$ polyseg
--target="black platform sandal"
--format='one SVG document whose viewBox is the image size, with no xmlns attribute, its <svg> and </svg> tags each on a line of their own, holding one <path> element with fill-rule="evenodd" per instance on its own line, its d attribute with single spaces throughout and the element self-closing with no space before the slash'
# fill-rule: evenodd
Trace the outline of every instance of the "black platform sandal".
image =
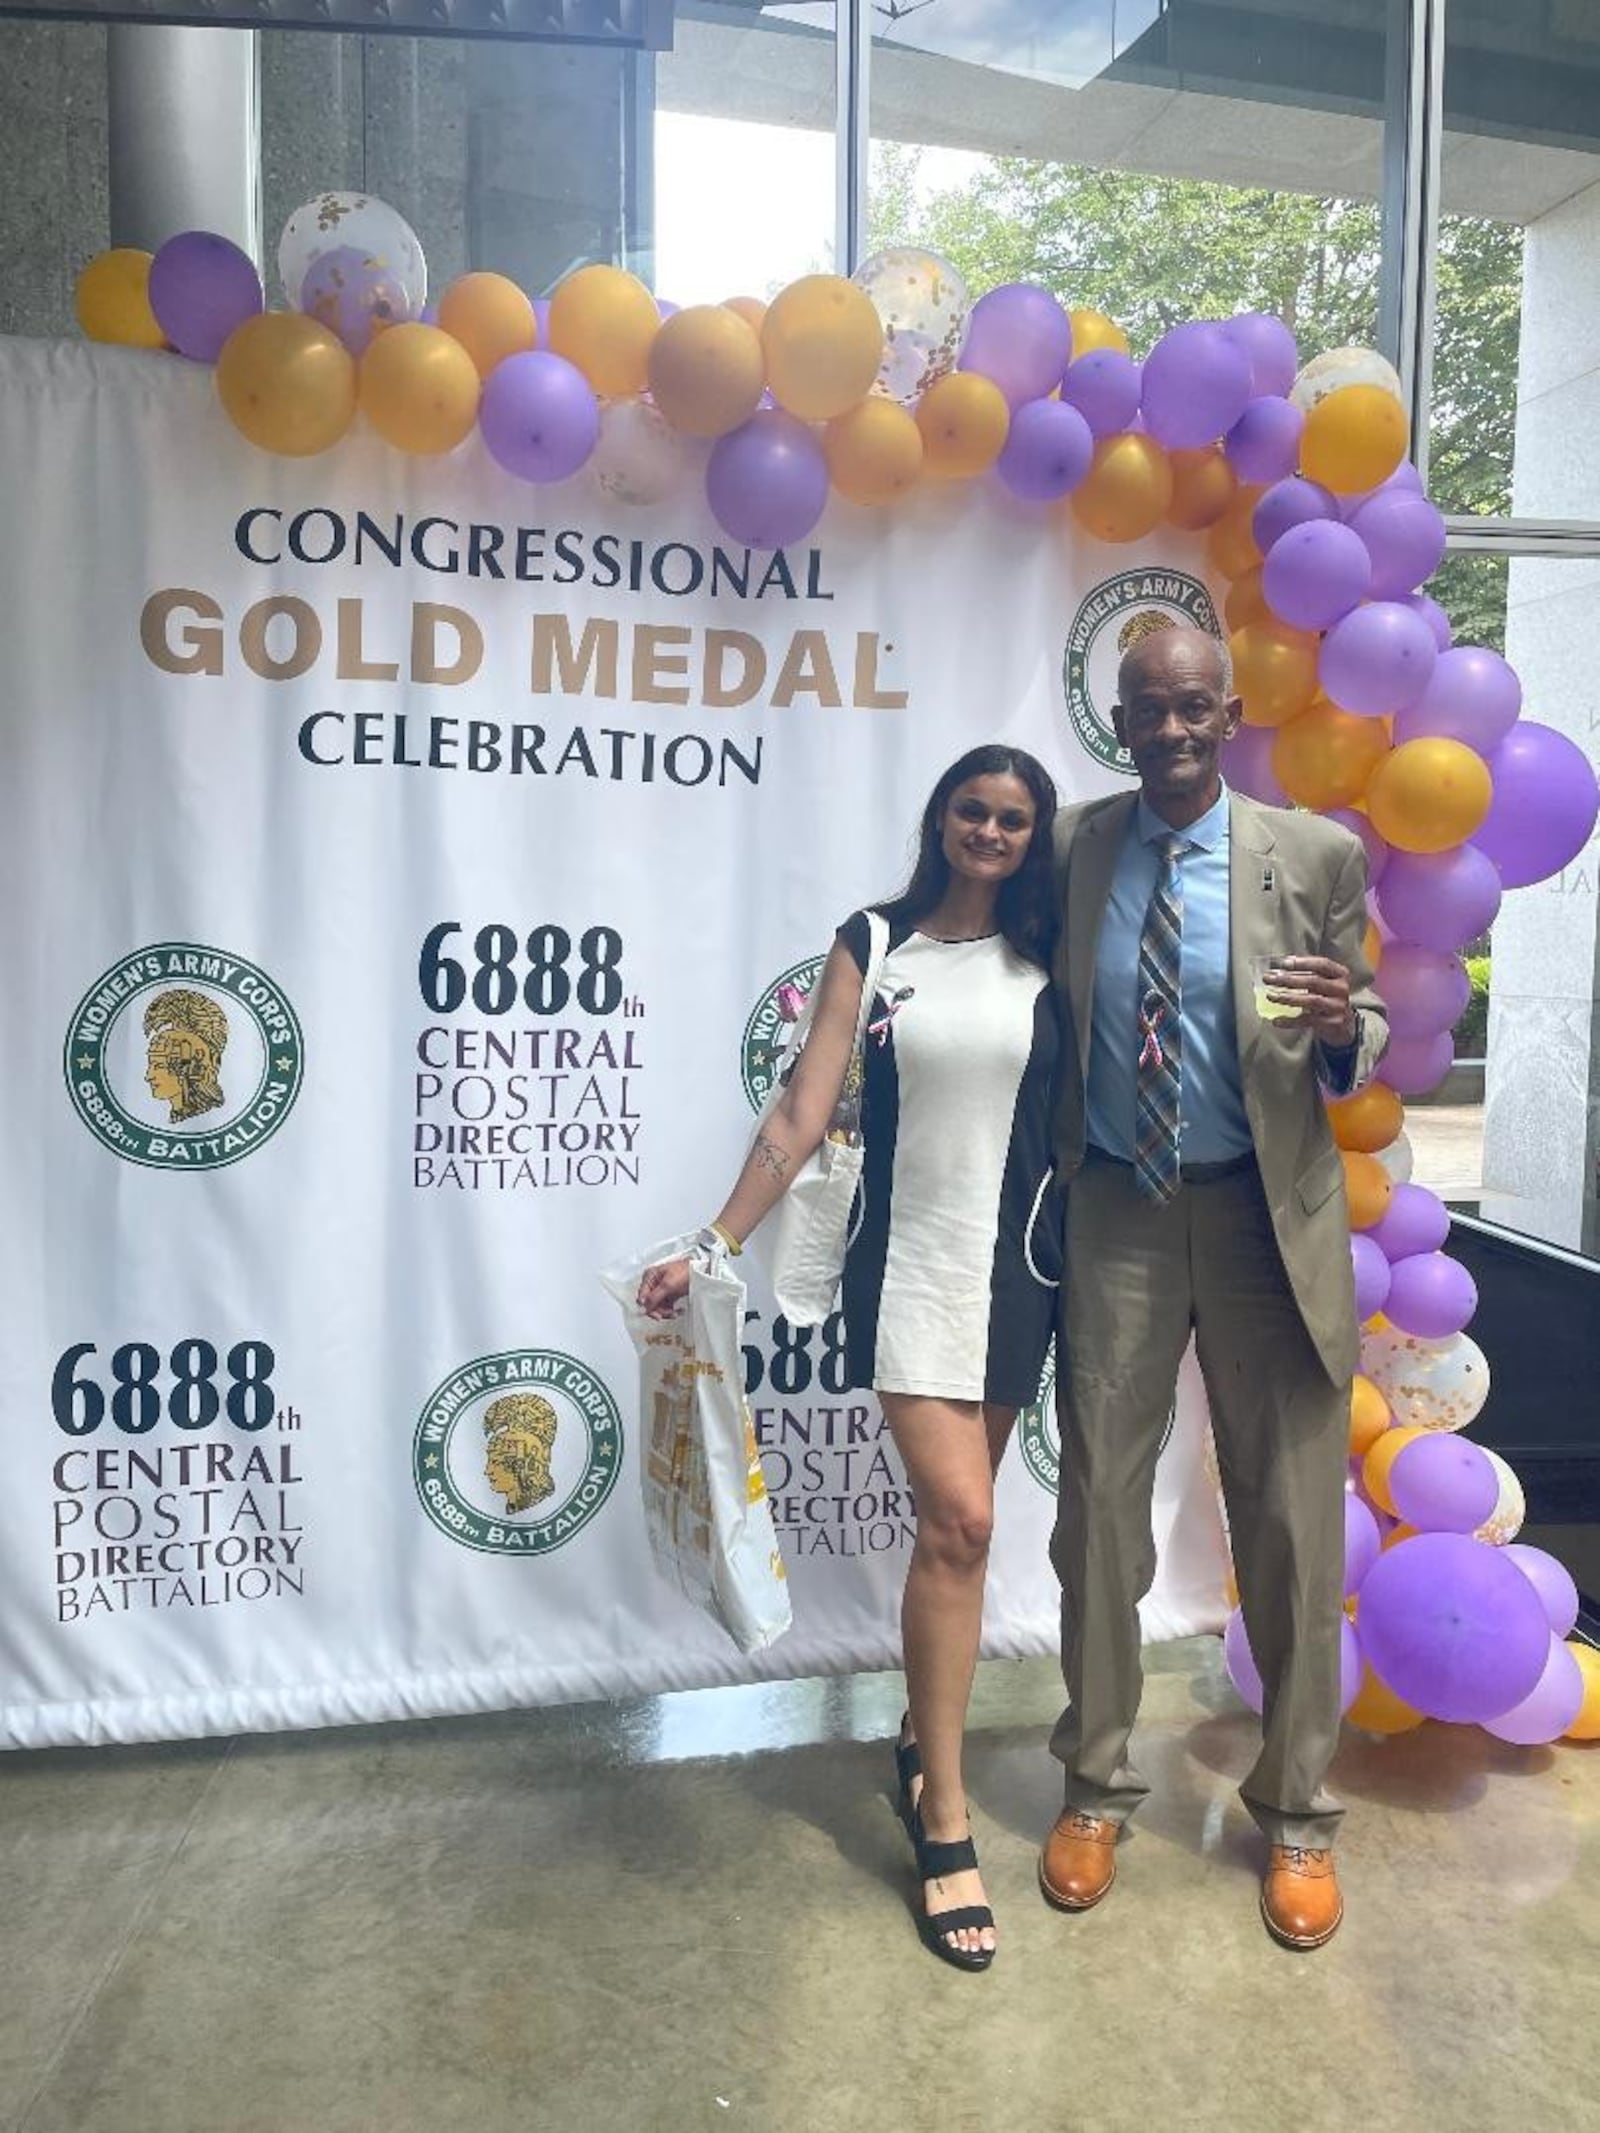
<svg viewBox="0 0 1600 2133">
<path fill-rule="evenodd" d="M 984 1971 L 993 1963 L 995 1949 L 966 1950 L 952 1944 L 945 1936 L 959 1930 L 993 1928 L 994 1912 L 988 1905 L 969 1905 L 933 1913 L 924 1909 L 924 1890 L 919 1888 L 916 1915 L 919 1935 L 931 1952 L 957 1969 L 974 1972 Z M 921 1883 L 965 1871 L 976 1871 L 978 1864 L 975 1846 L 971 1836 L 955 1842 L 938 1842 L 927 1838 L 919 1807 L 913 1811 L 910 1827 Z"/>
<path fill-rule="evenodd" d="M 915 1739 L 907 1743 L 903 1737 L 909 1718 L 907 1713 L 902 1719 L 894 1748 L 894 1757 L 897 1776 L 896 1813 L 915 1843 L 912 1824 L 917 1805 L 911 1794 L 912 1782 L 923 1775 L 919 1747 Z"/>
</svg>

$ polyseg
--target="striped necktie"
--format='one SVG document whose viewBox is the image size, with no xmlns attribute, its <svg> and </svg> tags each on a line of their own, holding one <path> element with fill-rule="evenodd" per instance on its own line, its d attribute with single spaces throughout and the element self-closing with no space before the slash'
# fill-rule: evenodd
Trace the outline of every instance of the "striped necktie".
<svg viewBox="0 0 1600 2133">
<path fill-rule="evenodd" d="M 1183 899 L 1179 860 L 1189 843 L 1183 835 L 1170 831 L 1154 842 L 1160 868 L 1146 913 L 1139 947 L 1138 986 L 1140 1047 L 1137 1076 L 1135 1173 L 1138 1191 L 1161 1204 L 1171 1200 L 1180 1184 L 1179 1130 L 1181 1105 L 1181 978 Z"/>
</svg>

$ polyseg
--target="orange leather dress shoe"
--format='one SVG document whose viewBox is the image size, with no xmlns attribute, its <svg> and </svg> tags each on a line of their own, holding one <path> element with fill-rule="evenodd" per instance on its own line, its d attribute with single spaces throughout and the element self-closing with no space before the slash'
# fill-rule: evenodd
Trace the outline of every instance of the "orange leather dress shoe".
<svg viewBox="0 0 1600 2133">
<path fill-rule="evenodd" d="M 1119 1832 L 1119 1823 L 1069 1808 L 1060 1815 L 1043 1847 L 1039 1863 L 1040 1889 L 1049 1903 L 1062 1910 L 1079 1911 L 1092 1907 L 1105 1895 L 1115 1876 L 1115 1847 Z"/>
<path fill-rule="evenodd" d="M 1290 1949 L 1307 1950 L 1320 1947 L 1333 1936 L 1343 1917 L 1343 1903 L 1330 1850 L 1273 1845 L 1262 1889 L 1261 1906 L 1266 1927 L 1276 1940 Z"/>
</svg>

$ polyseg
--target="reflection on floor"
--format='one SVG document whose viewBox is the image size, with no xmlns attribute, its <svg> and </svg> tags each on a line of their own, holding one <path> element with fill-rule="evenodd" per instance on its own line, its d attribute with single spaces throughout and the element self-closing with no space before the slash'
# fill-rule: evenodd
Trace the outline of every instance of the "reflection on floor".
<svg viewBox="0 0 1600 2133">
<path fill-rule="evenodd" d="M 1059 1697 L 1049 1662 L 991 1662 L 980 1669 L 969 1760 L 974 1826 L 1004 1940 L 1000 1961 L 979 1979 L 939 1967 L 913 1936 L 908 1846 L 885 1797 L 901 1684 L 886 1674 L 458 1720 L 135 1749 L 17 1755 L 0 1764 L 0 2124 L 27 2133 L 520 2133 L 660 2133 L 742 2126 L 766 2133 L 1004 2133 L 1185 2133 L 1596 2126 L 1593 1989 L 1600 1963 L 1600 1749 L 1511 1750 L 1475 1730 L 1434 1726 L 1393 1742 L 1348 1738 L 1335 1777 L 1350 1810 L 1341 1852 L 1350 1915 L 1329 1949 L 1297 1958 L 1271 1945 L 1257 1918 L 1258 1841 L 1234 1794 L 1256 1735 L 1223 1678 L 1214 1639 L 1152 1651 L 1138 1754 L 1155 1789 L 1105 1905 L 1080 1919 L 1048 1912 L 1034 1886 L 1035 1849 L 1059 1796 L 1045 1740 Z"/>
</svg>

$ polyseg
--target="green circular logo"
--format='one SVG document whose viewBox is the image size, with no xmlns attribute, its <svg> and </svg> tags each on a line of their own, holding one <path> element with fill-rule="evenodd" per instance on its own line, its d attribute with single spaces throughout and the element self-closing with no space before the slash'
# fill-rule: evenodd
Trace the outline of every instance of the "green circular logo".
<svg viewBox="0 0 1600 2133">
<path fill-rule="evenodd" d="M 481 1552 L 521 1556 L 546 1554 L 563 1545 L 594 1518 L 615 1486 L 624 1442 L 620 1411 L 607 1385 L 583 1363 L 559 1351 L 524 1349 L 480 1357 L 442 1381 L 422 1408 L 414 1435 L 413 1476 L 419 1499 L 430 1520 L 454 1542 Z"/>
<path fill-rule="evenodd" d="M 751 1108 L 759 1112 L 765 1104 L 773 1086 L 784 1047 L 787 1024 L 779 1010 L 778 997 L 783 988 L 792 986 L 801 994 L 809 994 L 818 981 L 826 957 L 819 955 L 794 964 L 778 976 L 758 1001 L 746 1023 L 741 1044 L 741 1078 Z"/>
<path fill-rule="evenodd" d="M 101 1143 L 129 1162 L 166 1170 L 203 1170 L 223 1167 L 252 1154 L 281 1127 L 299 1093 L 303 1075 L 303 1039 L 298 1019 L 280 987 L 255 964 L 230 951 L 188 943 L 162 943 L 135 951 L 102 974 L 80 1001 L 69 1024 L 63 1055 L 66 1086 L 80 1117 Z"/>
<path fill-rule="evenodd" d="M 1069 722 L 1079 743 L 1094 759 L 1123 776 L 1135 776 L 1132 759 L 1118 741 L 1111 720 L 1120 661 L 1141 637 L 1171 626 L 1193 626 L 1221 638 L 1222 633 L 1212 595 L 1202 582 L 1184 573 L 1154 568 L 1126 571 L 1097 585 L 1080 604 L 1071 626 L 1064 653 L 1063 678 Z"/>
<path fill-rule="evenodd" d="M 1053 1341 L 1043 1367 L 1038 1398 L 1019 1413 L 1017 1428 L 1019 1449 L 1028 1474 L 1053 1498 L 1058 1494 L 1060 1477 L 1060 1442 L 1056 1403 L 1056 1355 Z M 1159 1450 L 1164 1452 L 1175 1428 L 1176 1408 L 1175 1401 L 1166 1420 Z"/>
</svg>

